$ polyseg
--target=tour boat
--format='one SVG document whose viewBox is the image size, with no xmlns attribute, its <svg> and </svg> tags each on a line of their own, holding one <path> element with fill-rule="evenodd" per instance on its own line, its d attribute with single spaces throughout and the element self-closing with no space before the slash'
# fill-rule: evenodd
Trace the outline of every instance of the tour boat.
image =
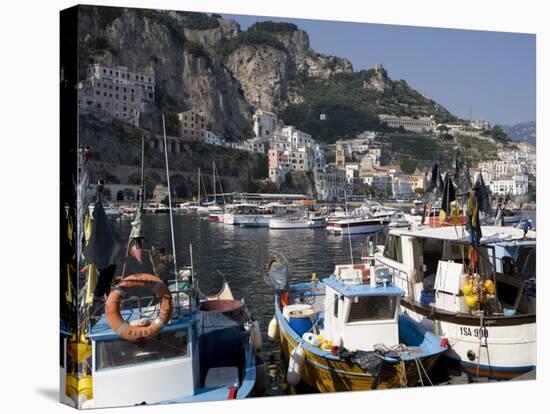
<svg viewBox="0 0 550 414">
<path fill-rule="evenodd" d="M 237 225 L 245 227 L 268 227 L 270 219 L 274 216 L 272 213 L 258 205 L 242 203 L 243 204 L 228 205 L 223 216 L 223 222 L 228 225 Z"/>
<path fill-rule="evenodd" d="M 406 292 L 400 306 L 410 317 L 449 340 L 449 349 L 445 356 L 471 375 L 498 378 L 510 378 L 534 369 L 536 365 L 536 278 L 535 263 L 536 247 L 535 232 L 508 227 L 481 226 L 482 236 L 476 254 L 472 254 L 470 235 L 460 226 L 455 227 L 421 228 L 415 231 L 404 229 L 390 229 L 383 252 L 375 253 L 376 263 L 389 267 L 397 285 Z M 467 269 L 480 269 L 473 272 Z"/>
<path fill-rule="evenodd" d="M 317 280 L 314 274 L 310 282 L 289 285 L 280 281 L 280 265 L 276 264 L 269 273 L 275 290 L 275 315 L 269 326 L 268 336 L 272 339 L 279 337 L 283 357 L 288 362 L 287 383 L 294 386 L 304 384 L 308 388 L 320 392 L 351 391 L 401 387 L 430 382 L 429 375 L 430 369 L 442 353 L 447 349 L 446 342 L 400 311 L 399 304 L 404 291 L 392 283 L 388 268 L 381 266 L 371 266 L 360 264 L 336 266 L 334 274 L 322 280 Z"/>
</svg>

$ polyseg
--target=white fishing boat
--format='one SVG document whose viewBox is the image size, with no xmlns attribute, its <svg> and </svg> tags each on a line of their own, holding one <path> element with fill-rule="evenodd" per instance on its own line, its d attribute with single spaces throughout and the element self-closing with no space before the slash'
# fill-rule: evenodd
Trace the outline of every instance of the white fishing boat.
<svg viewBox="0 0 550 414">
<path fill-rule="evenodd" d="M 390 267 L 396 284 L 406 292 L 401 304 L 407 314 L 449 341 L 450 348 L 446 355 L 449 359 L 471 375 L 499 378 L 510 378 L 531 370 L 536 366 L 536 290 L 535 262 L 536 248 L 535 233 L 529 230 L 525 236 L 523 230 L 509 227 L 481 226 L 482 237 L 477 248 L 472 250 L 470 236 L 460 225 L 435 228 L 421 228 L 417 230 L 393 229 L 389 232 L 383 252 L 375 254 L 376 263 Z"/>
</svg>

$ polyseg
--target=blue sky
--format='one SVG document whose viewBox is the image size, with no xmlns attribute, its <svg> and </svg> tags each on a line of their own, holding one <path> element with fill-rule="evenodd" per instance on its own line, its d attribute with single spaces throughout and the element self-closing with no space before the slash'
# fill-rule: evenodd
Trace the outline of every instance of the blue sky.
<svg viewBox="0 0 550 414">
<path fill-rule="evenodd" d="M 382 63 L 392 79 L 405 79 L 411 86 L 437 101 L 457 116 L 468 119 L 470 104 L 473 119 L 488 119 L 491 123 L 508 124 L 536 120 L 536 35 L 526 34 L 428 28 L 360 23 L 354 23 L 232 15 L 223 16 L 236 20 L 244 30 L 255 22 L 267 20 L 292 22 L 309 34 L 311 47 L 318 52 L 348 58 L 356 70 L 372 68 L 376 63 Z"/>
</svg>

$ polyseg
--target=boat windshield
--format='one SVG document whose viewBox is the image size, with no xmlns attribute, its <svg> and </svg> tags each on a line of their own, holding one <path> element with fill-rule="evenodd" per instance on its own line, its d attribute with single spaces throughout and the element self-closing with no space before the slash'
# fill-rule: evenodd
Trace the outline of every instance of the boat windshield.
<svg viewBox="0 0 550 414">
<path fill-rule="evenodd" d="M 179 331 L 174 333 L 162 333 L 150 339 L 142 341 L 129 341 L 120 339 L 109 341 L 101 341 L 96 343 L 96 371 L 109 368 L 139 364 L 140 363 L 164 360 L 177 357 L 182 357 L 187 355 L 187 335 L 186 331 Z"/>
<path fill-rule="evenodd" d="M 389 320 L 394 319 L 396 314 L 398 301 L 398 296 L 361 296 L 363 297 L 352 297 L 350 310 L 347 322 L 349 323 L 353 322 L 366 321 Z"/>
</svg>

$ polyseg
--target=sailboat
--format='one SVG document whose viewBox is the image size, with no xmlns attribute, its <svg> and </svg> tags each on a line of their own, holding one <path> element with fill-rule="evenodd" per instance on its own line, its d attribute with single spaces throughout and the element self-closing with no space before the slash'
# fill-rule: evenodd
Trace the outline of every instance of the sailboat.
<svg viewBox="0 0 550 414">
<path fill-rule="evenodd" d="M 139 195 L 140 203 L 126 246 L 121 277 L 117 277 L 118 282 L 111 290 L 111 281 L 115 273 L 119 245 L 100 243 L 113 235 L 105 220 L 101 200 L 96 205 L 94 217 L 84 219 L 92 228 L 88 238 L 84 261 L 86 271 L 85 298 L 86 307 L 77 332 L 63 332 L 62 337 L 73 338 L 65 342 L 66 359 L 70 361 L 64 371 L 75 373 L 66 377 L 66 394 L 78 408 L 98 408 L 114 406 L 221 400 L 247 397 L 255 393 L 257 352 L 261 346 L 259 324 L 252 317 L 243 302 L 235 300 L 225 279 L 222 290 L 216 296 L 206 296 L 201 292 L 192 262 L 192 247 L 190 246 L 191 266 L 178 268 L 176 254 L 172 211 L 170 217 L 172 255 L 165 255 L 149 243 L 143 232 L 143 170 L 144 147 L 142 142 L 142 184 Z M 169 207 L 172 207 L 167 154 L 165 149 Z M 126 274 L 132 262 L 141 269 L 138 273 Z M 105 304 L 96 291 L 101 284 L 105 288 Z M 110 276 L 101 274 L 106 263 Z"/>
<path fill-rule="evenodd" d="M 216 168 L 214 160 L 213 163 L 213 195 L 214 199 L 213 204 L 208 205 L 208 220 L 212 222 L 223 222 L 223 209 L 217 204 L 216 183 L 217 185 L 216 178 Z M 221 181 L 220 183 L 220 189 L 221 187 Z M 222 196 L 223 194 L 223 188 L 222 190 Z M 219 181 L 219 174 L 218 179 Z"/>
</svg>

